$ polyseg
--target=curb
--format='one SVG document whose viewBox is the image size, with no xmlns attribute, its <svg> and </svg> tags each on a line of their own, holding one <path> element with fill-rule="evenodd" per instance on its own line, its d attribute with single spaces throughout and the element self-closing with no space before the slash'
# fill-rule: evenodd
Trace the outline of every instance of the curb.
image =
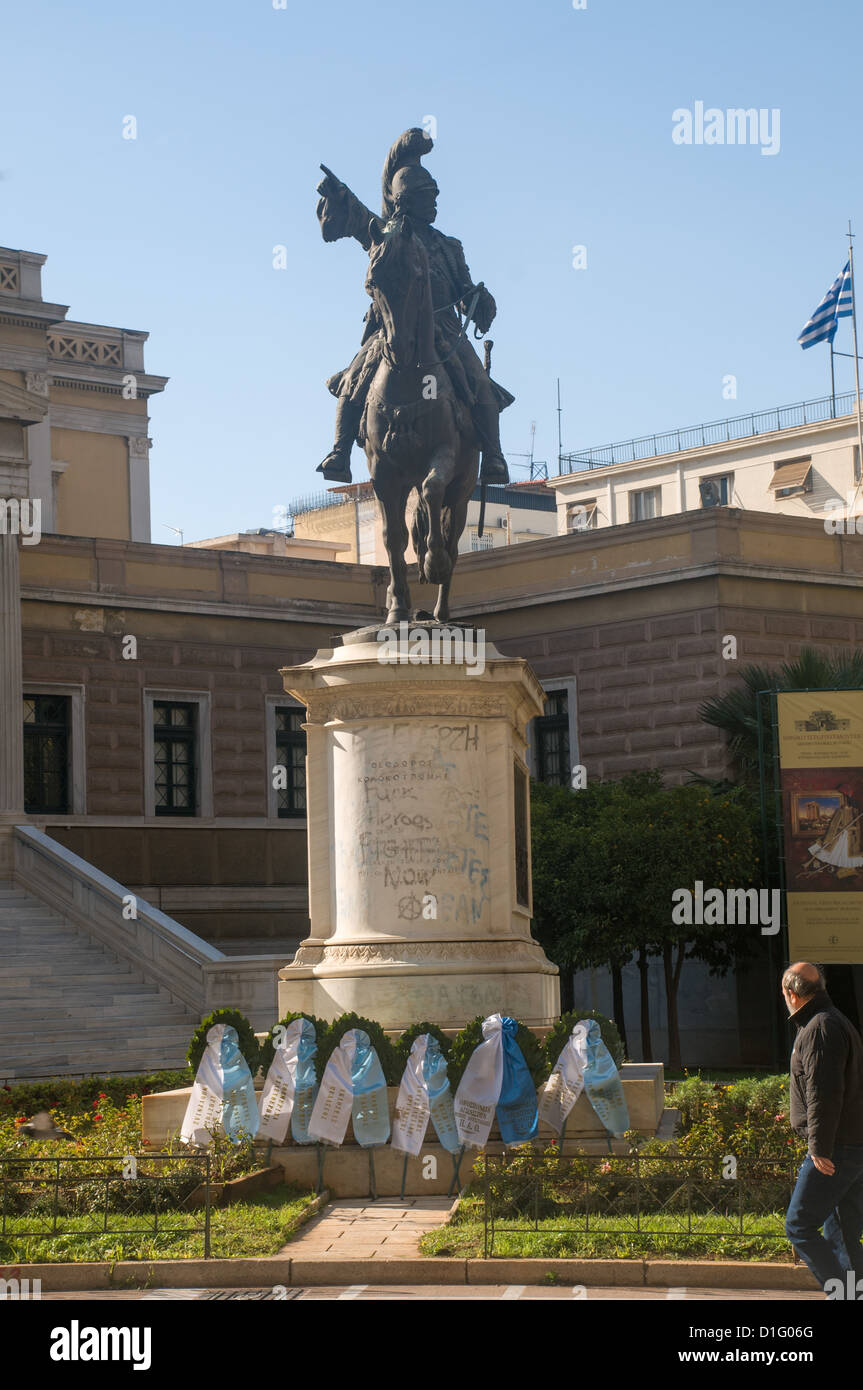
<svg viewBox="0 0 863 1390">
<path fill-rule="evenodd" d="M 816 1291 L 817 1285 L 806 1267 L 766 1262 L 605 1260 L 551 1259 L 458 1259 L 435 1257 L 408 1259 L 352 1259 L 339 1256 L 293 1257 L 280 1255 L 248 1258 L 27 1264 L 0 1266 L 0 1278 L 40 1279 L 43 1292 L 92 1291 L 151 1288 L 313 1286 L 370 1283 L 377 1285 L 437 1285 L 544 1284 L 551 1272 L 563 1284 L 583 1284 L 587 1286 L 677 1287 L 780 1291 Z"/>
</svg>

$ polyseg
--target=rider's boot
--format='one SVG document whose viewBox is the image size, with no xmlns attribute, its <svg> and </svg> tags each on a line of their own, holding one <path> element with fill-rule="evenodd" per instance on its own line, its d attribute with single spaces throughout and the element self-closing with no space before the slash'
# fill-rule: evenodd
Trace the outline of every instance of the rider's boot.
<svg viewBox="0 0 863 1390">
<path fill-rule="evenodd" d="M 350 464 L 351 450 L 362 418 L 363 401 L 353 401 L 347 396 L 339 397 L 337 409 L 335 439 L 333 449 L 317 468 L 329 482 L 350 483 L 352 479 Z"/>
<path fill-rule="evenodd" d="M 482 452 L 480 475 L 480 483 L 505 484 L 509 482 L 509 470 L 501 450 L 499 431 L 499 412 L 496 404 L 478 403 L 474 405 L 472 415 Z"/>
</svg>

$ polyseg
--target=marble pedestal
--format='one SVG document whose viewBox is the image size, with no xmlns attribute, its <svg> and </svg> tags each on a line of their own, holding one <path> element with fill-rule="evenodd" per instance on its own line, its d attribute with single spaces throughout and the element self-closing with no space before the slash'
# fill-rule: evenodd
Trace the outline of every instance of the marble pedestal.
<svg viewBox="0 0 863 1390">
<path fill-rule="evenodd" d="M 531 936 L 529 784 L 525 755 L 525 725 L 544 708 L 542 690 L 525 660 L 503 656 L 488 642 L 483 665 L 443 660 L 384 662 L 377 628 L 346 635 L 341 646 L 319 651 L 311 663 L 281 670 L 285 689 L 306 706 L 310 933 L 291 963 L 280 971 L 279 1010 L 307 1012 L 328 1020 L 352 1010 L 396 1031 L 421 1020 L 456 1029 L 477 1016 L 501 1011 L 531 1026 L 549 1025 L 559 1014 L 558 973 Z M 431 634 L 438 624 L 410 624 Z"/>
</svg>

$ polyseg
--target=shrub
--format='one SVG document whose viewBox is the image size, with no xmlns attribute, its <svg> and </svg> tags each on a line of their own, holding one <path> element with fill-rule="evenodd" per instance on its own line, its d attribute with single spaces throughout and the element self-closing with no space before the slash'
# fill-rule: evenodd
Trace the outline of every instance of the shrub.
<svg viewBox="0 0 863 1390">
<path fill-rule="evenodd" d="M 554 1025 L 545 1040 L 544 1049 L 550 1068 L 554 1067 L 576 1024 L 583 1020 L 594 1020 L 599 1024 L 602 1039 L 618 1068 L 622 1065 L 624 1058 L 624 1046 L 615 1023 L 610 1018 L 596 1011 L 584 1010 L 574 1010 L 562 1016 Z"/>
<path fill-rule="evenodd" d="M 371 1043 L 378 1055 L 387 1085 L 395 1086 L 399 1084 L 403 1068 L 400 1064 L 399 1054 L 384 1032 L 380 1024 L 352 1013 L 345 1013 L 335 1020 L 328 1026 L 323 1040 L 319 1047 L 316 1061 L 320 1067 L 321 1076 L 329 1058 L 346 1032 L 352 1029 L 360 1029 L 367 1033 Z"/>
<path fill-rule="evenodd" d="M 90 1076 L 80 1079 L 60 1077 L 51 1080 L 25 1081 L 0 1087 L 0 1122 L 8 1116 L 33 1115 L 43 1110 L 59 1109 L 68 1116 L 91 1110 L 93 1100 L 106 1095 L 115 1107 L 122 1108 L 129 1098 L 187 1086 L 190 1079 L 187 1070 L 167 1070 L 154 1073 L 120 1077 L 102 1076 Z"/>
<path fill-rule="evenodd" d="M 400 1060 L 402 1071 L 408 1060 L 412 1045 L 416 1038 L 428 1033 L 440 1043 L 441 1052 L 445 1060 L 449 1061 L 453 1042 L 435 1025 L 426 1022 L 422 1022 L 409 1026 L 395 1044 Z"/>
<path fill-rule="evenodd" d="M 453 1038 L 449 1066 L 450 1086 L 455 1092 L 474 1049 L 483 1042 L 482 1025 L 485 1020 L 479 1015 Z M 535 1085 L 539 1088 L 547 1078 L 550 1070 L 540 1043 L 535 1034 L 523 1024 L 518 1023 L 516 1040 Z"/>
<path fill-rule="evenodd" d="M 793 1163 L 805 1154 L 805 1143 L 790 1129 L 789 1118 L 788 1076 L 778 1075 L 761 1078 L 749 1077 L 730 1084 L 711 1083 L 696 1074 L 675 1087 L 671 1101 L 680 1112 L 679 1136 L 673 1147 L 682 1155 L 720 1158 L 727 1153 L 748 1161 L 783 1159 Z"/>
<path fill-rule="evenodd" d="M 317 1019 L 314 1015 L 297 1012 L 289 1012 L 278 1021 L 267 1035 L 259 1050 L 259 1064 L 265 1076 L 269 1070 L 275 1054 L 275 1044 L 273 1040 L 273 1031 L 280 1025 L 286 1028 L 292 1022 L 300 1018 L 306 1018 L 314 1026 L 318 1047 L 318 1051 L 315 1057 L 315 1069 L 317 1078 L 320 1083 L 323 1072 L 323 1065 L 321 1061 L 321 1044 L 330 1026 L 327 1022 Z"/>
<path fill-rule="evenodd" d="M 187 1058 L 192 1071 L 196 1073 L 207 1046 L 207 1034 L 210 1028 L 218 1024 L 233 1026 L 237 1031 L 240 1050 L 246 1061 L 254 1078 L 259 1066 L 260 1048 L 250 1021 L 236 1009 L 222 1008 L 216 1010 L 201 1022 L 192 1037 L 187 1054 Z"/>
</svg>

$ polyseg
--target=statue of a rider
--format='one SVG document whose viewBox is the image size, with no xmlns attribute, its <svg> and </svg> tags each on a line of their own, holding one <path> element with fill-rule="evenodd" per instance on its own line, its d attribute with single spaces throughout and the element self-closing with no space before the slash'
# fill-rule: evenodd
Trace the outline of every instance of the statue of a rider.
<svg viewBox="0 0 863 1390">
<path fill-rule="evenodd" d="M 455 310 L 471 315 L 478 333 L 487 333 L 496 314 L 495 300 L 483 285 L 474 285 L 460 241 L 435 229 L 438 186 L 420 160 L 434 145 L 426 131 L 416 128 L 406 131 L 393 145 L 384 164 L 382 223 L 406 214 L 428 254 L 435 321 L 435 351 L 450 377 L 454 392 L 468 407 L 482 454 L 480 481 L 497 484 L 509 482 L 508 467 L 500 449 L 499 414 L 515 398 L 485 372 Z M 361 424 L 368 388 L 379 364 L 384 340 L 381 323 L 373 305 L 366 314 L 362 345 L 350 365 L 330 378 L 326 386 L 338 399 L 334 448 L 317 468 L 329 482 L 351 483 L 350 454 Z M 316 189 L 321 196 L 316 209 L 325 242 L 352 236 L 368 251 L 371 244 L 369 228 L 374 214 L 323 165 L 325 176 Z"/>
</svg>

